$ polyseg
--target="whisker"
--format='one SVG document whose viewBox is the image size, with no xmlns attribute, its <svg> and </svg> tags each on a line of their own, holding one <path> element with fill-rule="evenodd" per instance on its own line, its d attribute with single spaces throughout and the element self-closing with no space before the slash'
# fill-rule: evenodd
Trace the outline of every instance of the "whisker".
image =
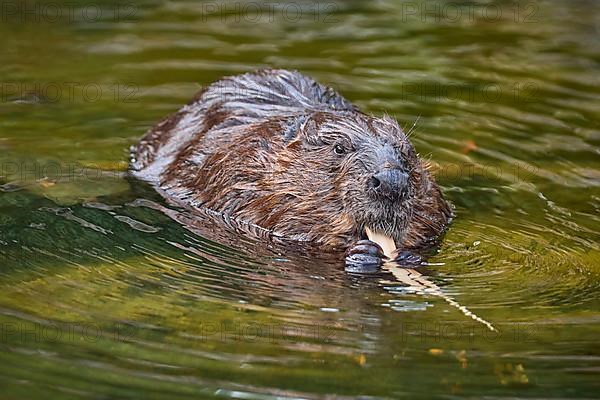
<svg viewBox="0 0 600 400">
<path fill-rule="evenodd" d="M 420 119 L 421 115 L 419 115 L 416 119 L 412 126 L 406 134 L 406 137 L 409 138 L 410 138 L 411 134 L 415 132 L 416 127 Z"/>
</svg>

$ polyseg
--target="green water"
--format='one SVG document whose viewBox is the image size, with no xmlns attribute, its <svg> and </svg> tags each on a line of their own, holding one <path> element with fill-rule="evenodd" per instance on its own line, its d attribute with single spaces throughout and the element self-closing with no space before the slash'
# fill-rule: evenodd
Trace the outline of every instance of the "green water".
<svg viewBox="0 0 600 400">
<path fill-rule="evenodd" d="M 172 1 L 136 2 L 0 2 L 0 303 L 0 399 L 134 399 L 232 398 L 249 399 L 302 398 L 600 398 L 600 3 L 593 1 L 486 2 L 480 3 L 373 1 L 270 3 L 257 12 L 257 3 Z M 492 332 L 439 297 L 378 279 L 347 276 L 342 265 L 299 254 L 278 253 L 248 238 L 215 239 L 213 226 L 200 224 L 194 231 L 176 219 L 156 193 L 125 176 L 128 148 L 152 123 L 186 103 L 199 88 L 222 76 L 265 66 L 297 69 L 333 86 L 367 112 L 393 115 L 407 130 L 417 121 L 412 140 L 418 151 L 436 164 L 438 179 L 458 215 L 427 272 L 428 280 L 499 330 Z"/>
</svg>

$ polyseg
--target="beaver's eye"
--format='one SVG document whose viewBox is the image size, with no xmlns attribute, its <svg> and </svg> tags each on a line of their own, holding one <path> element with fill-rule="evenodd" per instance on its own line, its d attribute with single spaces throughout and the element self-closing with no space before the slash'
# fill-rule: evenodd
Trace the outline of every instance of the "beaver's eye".
<svg viewBox="0 0 600 400">
<path fill-rule="evenodd" d="M 341 145 L 340 144 L 336 144 L 334 147 L 334 150 L 335 154 L 340 155 L 344 154 L 346 152 L 345 148 Z"/>
</svg>

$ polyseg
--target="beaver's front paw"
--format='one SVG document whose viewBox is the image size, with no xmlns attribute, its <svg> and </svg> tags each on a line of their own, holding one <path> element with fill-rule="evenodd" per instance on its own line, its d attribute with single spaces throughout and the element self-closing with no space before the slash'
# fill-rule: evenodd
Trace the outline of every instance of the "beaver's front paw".
<svg viewBox="0 0 600 400">
<path fill-rule="evenodd" d="M 387 258 L 383 252 L 382 248 L 375 242 L 368 240 L 361 240 L 347 250 L 345 261 L 346 262 L 345 271 L 353 273 L 371 273 L 378 272 L 381 266 Z"/>
<path fill-rule="evenodd" d="M 408 251 L 399 251 L 398 255 L 394 258 L 393 262 L 399 266 L 405 268 L 415 268 L 423 265 L 423 260 L 421 256 L 415 254 Z"/>
</svg>

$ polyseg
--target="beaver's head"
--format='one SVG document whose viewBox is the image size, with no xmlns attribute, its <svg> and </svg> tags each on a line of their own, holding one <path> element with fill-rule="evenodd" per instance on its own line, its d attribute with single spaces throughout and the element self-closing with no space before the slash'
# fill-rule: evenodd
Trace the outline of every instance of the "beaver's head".
<svg viewBox="0 0 600 400">
<path fill-rule="evenodd" d="M 304 119 L 292 146 L 297 147 L 299 151 L 295 152 L 294 168 L 285 168 L 288 174 L 300 174 L 303 178 L 296 180 L 305 184 L 296 190 L 306 192 L 306 199 L 311 198 L 311 211 L 317 215 L 334 215 L 336 219 L 326 218 L 332 222 L 333 229 L 350 229 L 355 237 L 364 238 L 366 229 L 393 238 L 398 247 L 418 247 L 428 243 L 441 233 L 450 218 L 450 209 L 428 171 L 397 122 L 387 117 L 377 118 L 354 112 L 342 113 L 316 113 Z"/>
</svg>

